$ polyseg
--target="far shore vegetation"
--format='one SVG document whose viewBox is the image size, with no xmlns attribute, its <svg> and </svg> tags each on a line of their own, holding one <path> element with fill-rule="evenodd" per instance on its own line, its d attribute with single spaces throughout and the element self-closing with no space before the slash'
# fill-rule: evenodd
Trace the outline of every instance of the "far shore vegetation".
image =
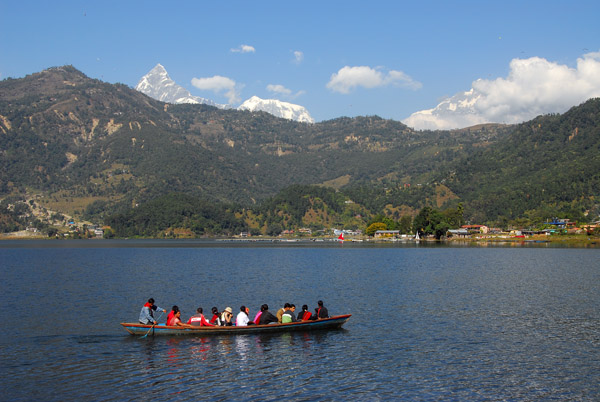
<svg viewBox="0 0 600 402">
<path fill-rule="evenodd" d="M 6 198 L 0 202 L 0 239 L 22 238 L 57 238 L 62 239 L 125 238 L 185 239 L 198 238 L 279 239 L 336 239 L 340 233 L 346 241 L 413 241 L 417 234 L 420 241 L 476 242 L 547 242 L 567 244 L 597 244 L 600 240 L 600 224 L 596 218 L 573 220 L 565 214 L 543 218 L 538 214 L 503 222 L 479 222 L 465 221 L 465 213 L 462 202 L 442 210 L 426 206 L 417 211 L 406 211 L 402 214 L 388 209 L 375 214 L 338 191 L 329 188 L 316 186 L 292 186 L 255 208 L 246 208 L 229 204 L 204 201 L 194 197 L 175 193 L 165 195 L 147 203 L 107 216 L 100 222 L 78 219 L 61 213 L 48 210 L 40 199 Z M 88 209 L 88 215 L 93 215 L 93 204 Z"/>
</svg>

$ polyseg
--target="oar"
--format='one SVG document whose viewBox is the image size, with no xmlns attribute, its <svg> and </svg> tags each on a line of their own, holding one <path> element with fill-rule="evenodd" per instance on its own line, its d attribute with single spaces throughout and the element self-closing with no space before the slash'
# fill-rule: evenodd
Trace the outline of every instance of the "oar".
<svg viewBox="0 0 600 402">
<path fill-rule="evenodd" d="M 147 336 L 151 330 L 153 330 L 155 326 L 158 321 L 161 317 L 163 313 L 162 311 L 159 316 L 155 321 L 156 323 L 154 323 L 144 336 L 140 337 L 143 338 L 147 337 Z"/>
</svg>

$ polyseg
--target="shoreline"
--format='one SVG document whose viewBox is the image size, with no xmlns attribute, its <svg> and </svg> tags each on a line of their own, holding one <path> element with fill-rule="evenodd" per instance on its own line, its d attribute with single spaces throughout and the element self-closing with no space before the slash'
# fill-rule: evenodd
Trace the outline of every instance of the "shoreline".
<svg viewBox="0 0 600 402">
<path fill-rule="evenodd" d="M 223 243 L 241 243 L 245 244 L 260 243 L 291 244 L 295 243 L 314 244 L 349 243 L 364 244 L 401 244 L 405 245 L 432 244 L 465 246 L 464 245 L 482 246 L 491 245 L 558 245 L 584 247 L 600 247 L 600 236 L 579 235 L 564 235 L 544 236 L 536 235 L 525 237 L 492 236 L 488 235 L 469 238 L 449 238 L 438 240 L 430 238 L 421 239 L 417 241 L 412 238 L 404 238 L 400 239 L 394 238 L 375 239 L 366 237 L 348 238 L 343 240 L 333 237 L 243 237 L 212 237 L 190 238 L 146 238 L 142 237 L 105 239 L 101 238 L 76 239 L 81 242 L 104 243 L 110 241 L 128 240 L 181 241 L 205 240 Z M 42 234 L 28 231 L 21 231 L 17 232 L 5 233 L 0 234 L 0 241 L 48 241 L 52 243 L 58 243 L 75 239 L 58 239 L 46 237 Z"/>
</svg>

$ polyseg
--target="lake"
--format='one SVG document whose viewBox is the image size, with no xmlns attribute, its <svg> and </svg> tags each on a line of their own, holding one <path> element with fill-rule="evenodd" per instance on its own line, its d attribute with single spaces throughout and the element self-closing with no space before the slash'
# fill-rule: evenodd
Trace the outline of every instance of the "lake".
<svg viewBox="0 0 600 402">
<path fill-rule="evenodd" d="M 1 335 L 2 400 L 31 400 L 58 401 L 87 400 L 270 400 L 318 401 L 357 400 L 491 401 L 502 400 L 600 400 L 600 249 L 537 247 L 451 247 L 422 244 L 366 245 L 329 243 L 249 244 L 197 241 L 0 241 L 0 270 L 3 279 L 0 300 L 4 313 Z M 243 304 L 250 307 L 252 318 L 261 304 L 268 303 L 273 314 L 284 303 L 307 304 L 312 312 L 321 298 L 331 314 L 353 314 L 342 330 L 286 334 L 194 337 L 132 337 L 118 323 L 136 322 L 142 305 L 150 296 L 164 309 L 178 304 L 186 321 L 200 305 L 207 314 L 212 306 L 238 308 Z"/>
</svg>

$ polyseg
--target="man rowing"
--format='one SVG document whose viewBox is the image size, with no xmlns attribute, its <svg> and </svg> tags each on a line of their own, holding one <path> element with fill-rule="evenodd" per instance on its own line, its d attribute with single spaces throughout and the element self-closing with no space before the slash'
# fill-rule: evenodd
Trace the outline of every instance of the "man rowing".
<svg viewBox="0 0 600 402">
<path fill-rule="evenodd" d="M 162 310 L 163 314 L 166 310 L 162 308 L 155 305 L 154 302 L 155 302 L 153 298 L 149 298 L 147 303 L 145 303 L 141 310 L 139 318 L 139 322 L 142 324 L 150 324 L 155 325 L 159 323 L 154 319 L 153 312 L 158 310 Z"/>
</svg>

